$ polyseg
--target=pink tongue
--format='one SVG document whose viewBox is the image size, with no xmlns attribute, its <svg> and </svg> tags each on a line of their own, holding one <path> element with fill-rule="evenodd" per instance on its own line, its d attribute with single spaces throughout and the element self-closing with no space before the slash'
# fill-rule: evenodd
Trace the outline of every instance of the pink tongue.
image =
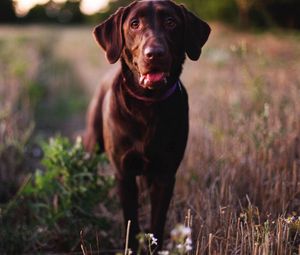
<svg viewBox="0 0 300 255">
<path fill-rule="evenodd" d="M 165 78 L 165 73 L 161 72 L 162 73 L 149 73 L 141 76 L 140 79 L 140 84 L 145 87 L 151 88 L 152 87 L 159 82 L 162 82 Z"/>
<path fill-rule="evenodd" d="M 147 73 L 145 79 L 146 83 L 153 83 L 158 82 L 164 79 L 165 76 L 164 73 L 149 73 L 148 75 Z"/>
</svg>

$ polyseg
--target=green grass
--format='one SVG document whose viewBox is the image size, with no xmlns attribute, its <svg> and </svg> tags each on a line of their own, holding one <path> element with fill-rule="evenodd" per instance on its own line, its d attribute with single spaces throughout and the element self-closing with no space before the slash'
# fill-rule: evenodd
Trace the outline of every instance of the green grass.
<svg viewBox="0 0 300 255">
<path fill-rule="evenodd" d="M 1 225 L 0 237 L 1 241 L 0 246 L 1 253 L 20 254 L 25 252 L 54 251 L 77 251 L 80 246 L 79 232 L 83 232 L 86 237 L 86 242 L 95 243 L 97 231 L 113 232 L 113 218 L 106 217 L 101 215 L 101 210 L 114 212 L 118 206 L 115 197 L 110 194 L 115 182 L 113 177 L 98 174 L 98 166 L 103 167 L 107 162 L 104 156 L 90 155 L 83 150 L 81 139 L 77 140 L 75 144 L 71 144 L 67 138 L 58 137 L 43 145 L 44 156 L 41 167 L 32 175 L 27 175 L 17 194 L 7 203 L 1 207 L 0 221 Z M 109 247 L 110 240 L 100 235 L 102 239 Z M 95 210 L 100 204 L 102 209 Z"/>
</svg>

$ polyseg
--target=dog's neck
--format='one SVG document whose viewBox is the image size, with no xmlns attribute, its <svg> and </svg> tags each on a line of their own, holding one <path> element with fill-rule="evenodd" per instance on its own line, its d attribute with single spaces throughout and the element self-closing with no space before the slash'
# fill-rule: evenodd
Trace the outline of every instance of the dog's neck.
<svg viewBox="0 0 300 255">
<path fill-rule="evenodd" d="M 175 93 L 177 89 L 180 89 L 181 91 L 181 86 L 182 86 L 180 81 L 178 79 L 177 82 L 173 83 L 175 84 L 173 85 L 158 98 L 153 98 L 141 95 L 139 95 L 130 90 L 130 88 L 126 88 L 126 90 L 130 96 L 138 100 L 148 103 L 152 103 L 161 102 L 166 100 L 170 97 Z"/>
</svg>

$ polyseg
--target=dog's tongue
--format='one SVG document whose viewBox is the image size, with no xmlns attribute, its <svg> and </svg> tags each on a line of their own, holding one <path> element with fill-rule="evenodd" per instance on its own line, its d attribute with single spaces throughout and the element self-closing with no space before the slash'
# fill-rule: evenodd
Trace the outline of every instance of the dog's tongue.
<svg viewBox="0 0 300 255">
<path fill-rule="evenodd" d="M 141 75 L 140 80 L 141 85 L 146 87 L 150 87 L 157 83 L 164 81 L 166 77 L 164 72 L 159 72 L 161 73 L 150 73 L 143 75 Z"/>
</svg>

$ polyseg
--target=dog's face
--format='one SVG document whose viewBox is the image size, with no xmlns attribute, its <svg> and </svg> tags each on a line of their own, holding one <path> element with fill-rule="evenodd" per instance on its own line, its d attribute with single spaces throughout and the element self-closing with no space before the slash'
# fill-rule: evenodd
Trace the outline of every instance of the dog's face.
<svg viewBox="0 0 300 255">
<path fill-rule="evenodd" d="M 183 6 L 168 0 L 159 0 L 153 1 L 145 0 L 133 3 L 125 8 L 121 8 L 107 20 L 103 23 L 96 27 L 94 33 L 97 41 L 105 49 L 109 63 L 114 63 L 121 57 L 129 68 L 133 74 L 136 84 L 145 89 L 158 89 L 176 81 L 179 77 L 186 52 L 191 60 L 197 60 L 201 53 L 201 49 L 207 39 L 210 32 L 209 26 L 190 12 Z"/>
</svg>

